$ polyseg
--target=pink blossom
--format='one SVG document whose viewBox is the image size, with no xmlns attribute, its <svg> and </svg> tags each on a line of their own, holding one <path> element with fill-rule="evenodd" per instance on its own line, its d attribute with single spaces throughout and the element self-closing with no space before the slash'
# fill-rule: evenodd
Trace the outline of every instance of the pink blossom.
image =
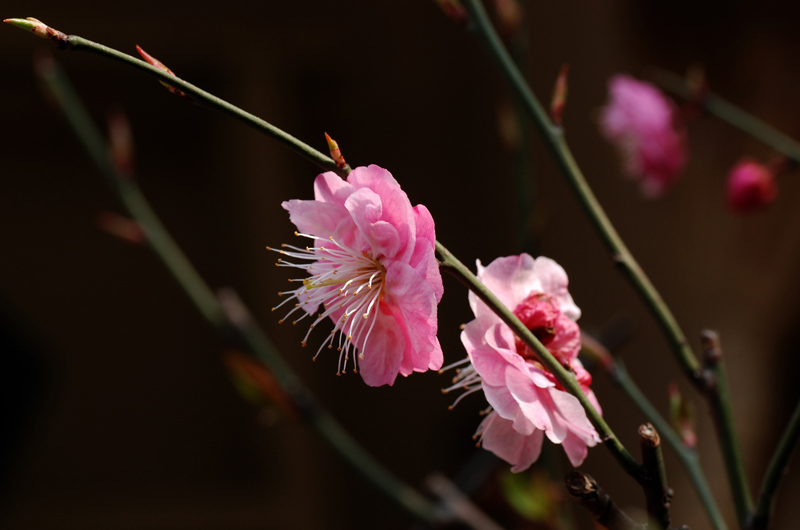
<svg viewBox="0 0 800 530">
<path fill-rule="evenodd" d="M 299 310 L 300 316 L 295 322 L 311 316 L 313 321 L 303 342 L 304 346 L 312 329 L 329 317 L 335 328 L 322 343 L 316 355 L 326 346 L 339 350 L 339 371 L 346 371 L 351 349 L 359 353 L 352 358 L 354 371 L 360 371 L 363 380 L 370 386 L 392 385 L 399 373 L 403 376 L 441 367 L 443 356 L 437 337 L 437 305 L 443 293 L 441 277 L 434 253 L 435 232 L 433 218 L 423 205 L 412 207 L 406 194 L 387 170 L 373 165 L 354 169 L 345 181 L 332 172 L 321 174 L 315 179 L 315 200 L 293 200 L 282 203 L 302 236 L 314 240 L 314 246 L 302 248 L 283 244 L 278 265 L 302 269 L 311 276 L 289 281 L 303 283 L 300 288 L 280 294 L 290 296 L 283 302 L 296 301 L 289 315 Z M 283 256 L 300 260 L 296 264 L 284 261 Z"/>
<path fill-rule="evenodd" d="M 616 75 L 609 82 L 610 100 L 601 112 L 600 123 L 601 131 L 607 139 L 617 146 L 623 159 L 626 173 L 633 178 L 640 181 L 641 189 L 646 196 L 658 197 L 668 190 L 679 176 L 686 162 L 685 130 L 677 126 L 674 108 L 662 93 L 654 86 L 625 75 Z"/>
<path fill-rule="evenodd" d="M 733 167 L 728 175 L 726 197 L 728 207 L 734 212 L 740 214 L 749 214 L 764 208 L 776 199 L 777 191 L 774 173 L 763 165 L 753 160 L 746 159 L 739 162 Z"/>
<path fill-rule="evenodd" d="M 536 357 L 488 307 L 470 292 L 469 301 L 476 318 L 466 325 L 461 337 L 471 364 L 460 372 L 453 388 L 466 387 L 469 393 L 482 389 L 493 411 L 481 424 L 477 432 L 484 447 L 512 464 L 514 472 L 525 470 L 537 459 L 544 437 L 563 446 L 573 466 L 581 465 L 587 454 L 587 448 L 599 443 L 599 438 L 578 399 L 563 390 L 550 372 L 538 361 Z M 529 254 L 497 258 L 485 268 L 478 262 L 478 277 L 533 333 L 556 358 L 575 373 L 582 389 L 597 411 L 602 411 L 591 388 L 591 377 L 577 358 L 581 346 L 580 331 L 575 321 L 581 314 L 568 291 L 568 279 L 563 269 L 553 260 L 543 257 L 534 260 Z"/>
</svg>

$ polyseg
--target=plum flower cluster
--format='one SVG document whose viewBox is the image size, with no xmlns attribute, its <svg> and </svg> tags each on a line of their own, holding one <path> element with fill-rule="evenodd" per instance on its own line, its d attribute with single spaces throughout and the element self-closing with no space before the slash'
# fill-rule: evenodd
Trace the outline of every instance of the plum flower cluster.
<svg viewBox="0 0 800 530">
<path fill-rule="evenodd" d="M 467 367 L 459 371 L 450 389 L 467 388 L 465 395 L 482 389 L 490 407 L 476 434 L 481 439 L 481 445 L 512 465 L 512 472 L 523 471 L 538 459 L 545 436 L 553 443 L 562 445 L 572 465 L 577 467 L 584 461 L 589 448 L 601 441 L 578 399 L 563 390 L 550 372 L 539 362 L 534 354 L 488 306 L 470 292 L 469 303 L 476 318 L 465 326 L 461 338 L 468 354 Z M 576 322 L 581 314 L 568 291 L 568 279 L 564 269 L 547 257 L 533 258 L 527 254 L 496 259 L 485 268 L 478 260 L 478 277 L 486 287 L 528 327 L 557 360 L 574 372 L 582 389 L 597 411 L 602 411 L 590 387 L 592 379 L 577 357 L 581 346 L 580 330 Z"/>
<path fill-rule="evenodd" d="M 658 197 L 667 191 L 679 176 L 686 163 L 686 152 L 685 131 L 677 125 L 674 108 L 662 93 L 652 85 L 624 75 L 616 75 L 609 82 L 609 101 L 602 111 L 600 119 L 601 133 L 617 147 L 622 157 L 626 173 L 640 182 L 642 192 L 648 197 Z"/>
<path fill-rule="evenodd" d="M 296 313 L 295 323 L 308 317 L 312 320 L 304 340 L 304 346 L 313 328 L 326 319 L 334 322 L 334 328 L 320 345 L 315 358 L 326 346 L 339 352 L 339 373 L 345 372 L 349 362 L 369 386 L 392 385 L 399 373 L 403 376 L 441 367 L 443 358 L 437 335 L 437 306 L 443 294 L 441 277 L 434 253 L 435 227 L 429 211 L 422 205 L 412 207 L 407 196 L 388 170 L 373 165 L 354 169 L 345 180 L 331 172 L 319 175 L 314 183 L 315 200 L 293 200 L 282 203 L 298 230 L 297 235 L 311 240 L 312 244 L 306 247 L 283 245 L 278 251 L 283 255 L 277 265 L 303 270 L 309 276 L 289 280 L 302 285 L 279 295 L 288 297 L 278 307 L 293 301 L 294 305 L 284 319 Z"/>
</svg>

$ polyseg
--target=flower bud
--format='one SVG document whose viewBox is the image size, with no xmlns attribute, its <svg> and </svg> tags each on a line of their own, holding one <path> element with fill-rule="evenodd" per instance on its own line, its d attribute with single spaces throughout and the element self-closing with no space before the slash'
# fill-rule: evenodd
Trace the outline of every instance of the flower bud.
<svg viewBox="0 0 800 530">
<path fill-rule="evenodd" d="M 60 45 L 67 45 L 68 36 L 62 32 L 48 26 L 37 19 L 28 16 L 26 19 L 13 19 L 15 18 L 4 19 L 4 23 L 8 23 L 21 29 L 29 31 L 42 38 L 52 40 Z"/>
<path fill-rule="evenodd" d="M 468 20 L 468 16 L 466 10 L 461 4 L 459 0 L 435 0 L 435 1 L 442 11 L 452 20 L 460 25 L 465 26 Z"/>
<path fill-rule="evenodd" d="M 562 115 L 565 107 L 567 95 L 567 90 L 568 86 L 567 81 L 569 66 L 565 62 L 562 66 L 556 81 L 554 88 L 550 111 L 551 118 L 554 124 L 561 127 L 562 121 Z"/>
<path fill-rule="evenodd" d="M 164 72 L 174 77 L 177 77 L 173 71 L 166 66 L 166 65 L 143 50 L 140 46 L 136 45 L 136 48 L 138 52 L 147 63 Z M 158 81 L 172 93 L 181 97 L 191 100 L 191 98 L 184 92 L 162 81 Z"/>
<path fill-rule="evenodd" d="M 690 448 L 696 447 L 697 441 L 697 436 L 694 427 L 694 410 L 691 404 L 682 394 L 677 384 L 673 382 L 668 385 L 670 418 L 673 428 L 677 431 L 685 445 Z"/>
<path fill-rule="evenodd" d="M 729 208 L 735 213 L 744 215 L 752 213 L 762 209 L 768 205 L 775 199 L 777 192 L 774 173 L 764 165 L 750 159 L 745 159 L 736 164 L 729 173 L 726 188 L 726 201 Z"/>
<path fill-rule="evenodd" d="M 144 244 L 147 238 L 144 230 L 139 223 L 131 219 L 109 211 L 101 211 L 96 218 L 96 224 L 98 228 L 125 241 L 136 244 Z"/>
<path fill-rule="evenodd" d="M 342 154 L 337 142 L 333 139 L 326 133 L 324 133 L 329 149 L 330 154 L 332 158 L 336 164 L 337 168 L 342 169 L 346 168 L 347 164 Z"/>
</svg>

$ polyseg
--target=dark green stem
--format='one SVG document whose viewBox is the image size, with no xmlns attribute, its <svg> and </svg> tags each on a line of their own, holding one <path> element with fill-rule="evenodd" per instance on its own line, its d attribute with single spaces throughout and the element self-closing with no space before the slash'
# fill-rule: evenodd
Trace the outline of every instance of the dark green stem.
<svg viewBox="0 0 800 530">
<path fill-rule="evenodd" d="M 715 94 L 707 91 L 696 94 L 682 77 L 664 70 L 654 70 L 652 77 L 655 83 L 663 89 L 691 102 L 698 104 L 708 113 L 760 141 L 791 160 L 796 165 L 800 165 L 800 143 L 759 119 Z"/>
<path fill-rule="evenodd" d="M 576 397 L 586 411 L 588 417 L 597 430 L 603 442 L 627 473 L 638 481 L 641 479 L 640 466 L 625 448 L 601 416 L 589 401 L 581 389 L 574 375 L 563 367 L 555 358 L 512 312 L 484 286 L 476 276 L 441 244 L 437 240 L 436 251 L 440 260 L 440 267 L 454 276 L 481 299 L 529 348 L 536 353 L 540 361 L 556 378 L 565 390 Z"/>
<path fill-rule="evenodd" d="M 479 0 L 463 0 L 463 4 L 469 13 L 471 21 L 500 67 L 501 71 L 517 96 L 521 99 L 529 116 L 534 122 L 603 241 L 612 254 L 614 260 L 635 288 L 662 329 L 687 377 L 694 381 L 700 366 L 675 318 L 621 239 L 599 203 L 574 159 L 564 137 L 563 129 L 552 124 L 547 114 L 530 88 L 497 34 Z"/>
<path fill-rule="evenodd" d="M 217 297 L 202 279 L 159 220 L 134 181 L 118 174 L 111 162 L 105 141 L 93 124 L 82 104 L 59 69 L 53 63 L 39 68 L 41 75 L 82 143 L 108 182 L 117 193 L 129 213 L 145 230 L 148 242 L 189 296 L 206 319 L 224 336 L 234 338 L 266 365 L 297 408 L 321 435 L 328 444 L 386 495 L 416 518 L 429 523 L 434 521 L 434 508 L 431 502 L 393 475 L 350 436 L 336 420 L 322 407 L 281 358 L 274 345 L 255 324 L 231 325 Z"/>
<path fill-rule="evenodd" d="M 714 422 L 736 509 L 740 527 L 745 528 L 752 513 L 753 507 L 753 502 L 746 474 L 732 411 L 727 376 L 718 335 L 714 331 L 704 330 L 701 334 L 701 341 L 705 365 L 706 395 Z"/>
<path fill-rule="evenodd" d="M 750 526 L 751 530 L 763 530 L 767 528 L 774 505 L 774 498 L 780 484 L 786 472 L 789 460 L 800 438 L 800 403 L 798 403 L 774 454 L 766 472 L 761 488 L 754 516 Z"/>
</svg>

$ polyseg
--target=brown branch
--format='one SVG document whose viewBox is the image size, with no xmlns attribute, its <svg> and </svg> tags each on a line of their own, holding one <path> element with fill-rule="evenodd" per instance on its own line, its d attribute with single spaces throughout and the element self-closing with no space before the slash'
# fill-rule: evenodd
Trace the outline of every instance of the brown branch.
<svg viewBox="0 0 800 530">
<path fill-rule="evenodd" d="M 566 477 L 566 486 L 569 493 L 579 504 L 588 510 L 597 523 L 609 530 L 644 530 L 644 527 L 633 520 L 615 504 L 609 495 L 605 493 L 591 476 L 577 470 L 571 470 Z"/>
<path fill-rule="evenodd" d="M 667 485 L 660 436 L 652 424 L 647 423 L 640 426 L 638 431 L 642 454 L 643 465 L 646 475 L 646 479 L 643 485 L 651 530 L 658 528 L 662 530 L 668 530 L 670 526 L 670 507 L 672 496 L 672 491 Z"/>
</svg>

